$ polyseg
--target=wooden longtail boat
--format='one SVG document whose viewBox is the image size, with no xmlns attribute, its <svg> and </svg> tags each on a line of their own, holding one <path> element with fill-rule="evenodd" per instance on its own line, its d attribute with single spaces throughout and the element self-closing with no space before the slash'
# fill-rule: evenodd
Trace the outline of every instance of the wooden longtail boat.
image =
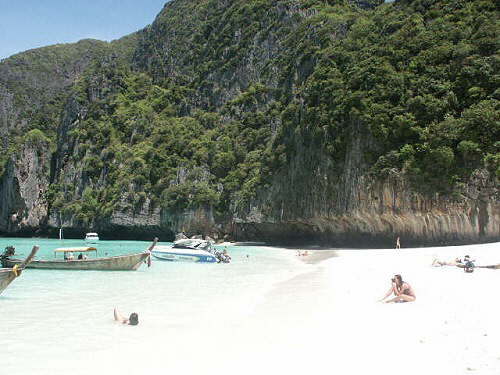
<svg viewBox="0 0 500 375">
<path fill-rule="evenodd" d="M 25 260 L 20 262 L 21 263 L 11 268 L 0 268 L 0 295 L 13 280 L 20 276 L 22 272 L 26 267 L 32 260 L 39 248 L 38 246 L 34 246 L 29 256 Z"/>
<path fill-rule="evenodd" d="M 69 270 L 109 270 L 113 271 L 124 270 L 137 270 L 143 262 L 147 260 L 150 256 L 150 252 L 156 244 L 157 238 L 149 249 L 143 252 L 133 254 L 98 258 L 84 259 L 66 259 L 44 260 L 34 260 L 26 268 L 46 269 Z M 54 250 L 55 256 L 59 253 L 65 254 L 65 258 L 67 253 L 83 253 L 96 251 L 98 249 L 91 247 L 85 248 L 63 248 Z M 20 264 L 21 260 L 17 259 L 5 259 L 3 263 L 7 266 L 13 267 L 15 264 Z"/>
</svg>

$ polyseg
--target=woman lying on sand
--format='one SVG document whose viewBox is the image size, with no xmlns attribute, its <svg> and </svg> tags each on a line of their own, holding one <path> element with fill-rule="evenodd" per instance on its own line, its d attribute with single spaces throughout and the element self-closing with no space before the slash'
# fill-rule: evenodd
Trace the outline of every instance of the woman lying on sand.
<svg viewBox="0 0 500 375">
<path fill-rule="evenodd" d="M 114 318 L 117 322 L 118 321 L 123 324 L 134 325 L 138 325 L 139 321 L 138 320 L 138 314 L 136 313 L 132 313 L 129 318 L 130 319 L 127 319 L 120 315 L 116 308 L 114 310 Z"/>
<path fill-rule="evenodd" d="M 395 275 L 393 279 L 392 278 L 392 283 L 391 287 L 386 294 L 380 301 L 381 302 L 383 301 L 392 294 L 396 296 L 389 300 L 385 301 L 386 303 L 397 302 L 408 302 L 415 301 L 416 297 L 414 292 L 411 286 L 407 283 L 403 281 L 401 275 Z"/>
<path fill-rule="evenodd" d="M 432 266 L 438 267 L 443 266 L 457 266 L 462 264 L 462 262 L 460 258 L 455 258 L 455 260 L 447 262 L 448 261 L 442 261 L 436 258 L 436 259 L 433 260 Z"/>
</svg>

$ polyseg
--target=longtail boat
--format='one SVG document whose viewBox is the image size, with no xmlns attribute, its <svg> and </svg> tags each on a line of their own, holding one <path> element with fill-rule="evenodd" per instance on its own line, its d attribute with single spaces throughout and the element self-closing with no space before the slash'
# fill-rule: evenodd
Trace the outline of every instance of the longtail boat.
<svg viewBox="0 0 500 375">
<path fill-rule="evenodd" d="M 13 280 L 20 276 L 22 272 L 27 266 L 31 262 L 39 248 L 38 246 L 34 246 L 29 256 L 23 261 L 18 264 L 8 268 L 0 268 L 0 295 L 4 291 Z"/>
<path fill-rule="evenodd" d="M 57 254 L 64 253 L 63 259 L 45 260 L 33 260 L 26 268 L 45 269 L 70 270 L 108 270 L 112 271 L 127 270 L 137 270 L 144 261 L 148 260 L 148 267 L 151 263 L 149 262 L 151 251 L 155 246 L 158 239 L 155 240 L 148 250 L 138 253 L 126 255 L 112 256 L 108 257 L 92 258 L 83 257 L 80 259 L 74 259 L 72 256 L 73 253 L 82 253 L 97 252 L 97 248 L 90 247 L 61 248 L 54 250 L 54 257 L 56 258 Z M 18 259 L 7 258 L 3 262 L 3 265 L 11 267 L 22 262 Z"/>
</svg>

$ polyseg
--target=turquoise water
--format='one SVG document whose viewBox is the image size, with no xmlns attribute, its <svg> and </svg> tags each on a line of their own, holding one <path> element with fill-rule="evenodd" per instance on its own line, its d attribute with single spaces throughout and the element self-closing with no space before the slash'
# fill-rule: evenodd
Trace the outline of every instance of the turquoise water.
<svg viewBox="0 0 500 375">
<path fill-rule="evenodd" d="M 277 284 L 303 272 L 307 267 L 294 256 L 294 252 L 284 250 L 234 246 L 227 249 L 234 260 L 229 264 L 172 263 L 154 260 L 151 269 L 144 265 L 137 271 L 85 271 L 27 270 L 0 295 L 0 337 L 3 345 L 0 354 L 0 368 L 3 374 L 66 374 L 69 366 L 72 374 L 103 371 L 126 370 L 138 362 L 132 359 L 138 355 L 151 357 L 153 348 L 161 348 L 162 359 L 167 358 L 170 366 L 175 362 L 181 370 L 192 354 L 193 345 L 205 347 L 222 345 L 218 333 L 222 324 L 225 332 L 224 344 L 230 339 L 231 333 L 247 323 L 248 318 L 270 290 Z M 41 246 L 37 258 L 48 259 L 53 258 L 53 250 L 58 247 L 86 246 L 83 240 L 68 240 L 0 238 L 0 249 L 13 244 L 19 257 L 26 255 L 34 244 Z M 139 241 L 101 241 L 96 245 L 99 256 L 133 253 L 147 249 L 150 243 Z M 138 327 L 122 326 L 113 322 L 112 313 L 115 306 L 124 316 L 137 311 L 140 322 Z"/>
</svg>

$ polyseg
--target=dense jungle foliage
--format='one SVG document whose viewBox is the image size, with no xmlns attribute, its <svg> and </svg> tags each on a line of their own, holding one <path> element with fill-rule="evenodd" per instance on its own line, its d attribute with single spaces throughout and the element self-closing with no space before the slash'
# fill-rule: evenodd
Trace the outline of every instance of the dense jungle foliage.
<svg viewBox="0 0 500 375">
<path fill-rule="evenodd" d="M 87 67 L 89 63 L 95 59 L 101 59 L 111 53 L 123 61 L 132 53 L 131 49 L 135 44 L 135 33 L 113 42 L 109 43 L 96 40 L 86 39 L 73 44 L 60 44 L 26 51 L 12 56 L 0 62 L 0 101 L 4 101 L 2 111 L 7 121 L 0 123 L 0 134 L 2 138 L 0 145 L 0 177 L 3 172 L 3 168 L 9 157 L 36 135 L 43 144 L 48 143 L 51 149 L 55 148 L 57 133 L 57 129 L 64 106 L 75 80 Z"/>
<path fill-rule="evenodd" d="M 153 206 L 176 211 L 203 206 L 213 206 L 219 216 L 244 206 L 282 170 L 290 167 L 290 160 L 296 155 L 298 142 L 317 148 L 322 157 L 331 158 L 337 169 L 331 173 L 341 173 L 353 121 L 361 121 L 369 131 L 373 146 L 365 151 L 366 172 L 381 180 L 397 172 L 407 177 L 417 191 L 428 194 L 441 193 L 458 196 L 475 170 L 486 167 L 498 180 L 500 176 L 500 149 L 498 23 L 499 3 L 492 0 L 402 0 L 378 6 L 381 1 L 270 0 L 200 1 L 176 0 L 167 6 L 153 23 L 126 44 L 126 58 L 116 58 L 117 51 L 105 51 L 88 66 L 72 88 L 71 94 L 86 113 L 69 133 L 74 149 L 66 163 L 80 168 L 84 187 L 62 174 L 52 183 L 49 197 L 53 209 L 75 217 L 83 223 L 89 223 L 97 217 L 109 217 L 117 208 L 139 210 L 147 200 Z M 30 137 L 45 137 L 56 144 L 55 109 L 30 115 L 30 129 L 38 129 Z M 63 96 L 55 96 L 44 104 L 62 110 L 61 101 L 69 95 L 65 92 Z M 364 10 L 352 3 L 362 3 Z"/>
<path fill-rule="evenodd" d="M 384 178 L 393 171 L 402 171 L 411 178 L 416 189 L 430 193 L 439 192 L 449 193 L 467 181 L 474 169 L 484 166 L 499 178 L 500 137 L 499 106 L 498 3 L 491 1 L 417 1 L 398 1 L 392 6 L 383 6 L 353 22 L 347 34 L 317 53 L 318 63 L 313 74 L 304 85 L 307 113 L 302 125 L 310 133 L 317 134 L 317 143 L 326 144 L 334 150 L 346 143 L 335 142 L 349 118 L 359 118 L 366 124 L 380 147 L 368 155 L 367 161 L 375 175 Z"/>
</svg>

